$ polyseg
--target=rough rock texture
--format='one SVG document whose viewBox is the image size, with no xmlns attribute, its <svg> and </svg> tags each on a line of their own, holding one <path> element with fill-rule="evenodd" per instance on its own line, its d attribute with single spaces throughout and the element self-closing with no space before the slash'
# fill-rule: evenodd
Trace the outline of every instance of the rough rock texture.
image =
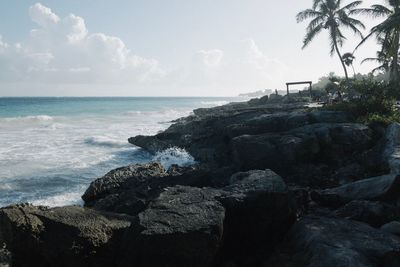
<svg viewBox="0 0 400 267">
<path fill-rule="evenodd" d="M 330 267 L 379 267 L 398 266 L 400 254 L 400 238 L 371 227 L 365 224 L 349 220 L 311 216 L 306 216 L 293 226 L 279 250 L 274 255 L 266 265 L 269 267 L 295 267 L 300 266 L 315 267 L 319 266 Z"/>
<path fill-rule="evenodd" d="M 254 169 L 271 169 L 279 174 L 289 183 L 323 188 L 330 187 L 360 179 L 383 174 L 381 169 L 382 164 L 376 160 L 378 152 L 374 151 L 380 136 L 370 128 L 364 125 L 353 123 L 350 116 L 343 112 L 320 110 L 308 111 L 304 104 L 277 104 L 268 102 L 264 104 L 233 104 L 210 109 L 199 109 L 194 111 L 194 115 L 178 120 L 166 130 L 154 136 L 138 136 L 129 138 L 129 142 L 153 153 L 172 147 L 178 147 L 186 149 L 195 159 L 203 164 L 212 164 L 215 169 L 224 166 L 234 167 L 236 171 L 246 171 Z M 353 166 L 338 172 L 343 166 Z"/>
<path fill-rule="evenodd" d="M 279 242 L 294 221 L 295 217 L 295 211 L 292 206 L 291 197 L 287 188 L 281 177 L 269 170 L 263 171 L 259 170 L 245 173 L 238 173 L 232 176 L 229 185 L 221 189 L 201 188 L 178 186 L 167 188 L 154 200 L 150 204 L 147 209 L 139 214 L 137 222 L 131 226 L 126 247 L 133 253 L 123 260 L 123 266 L 133 262 L 138 266 L 222 266 L 226 264 L 234 264 L 238 266 L 259 266 L 267 256 L 266 251 L 271 251 L 275 243 Z"/>
<path fill-rule="evenodd" d="M 400 221 L 392 221 L 382 226 L 381 229 L 382 230 L 389 233 L 394 234 L 398 236 L 400 236 Z"/>
<path fill-rule="evenodd" d="M 383 157 L 390 169 L 391 173 L 396 174 L 400 174 L 400 124 L 398 123 L 392 123 L 388 128 L 385 135 L 385 139 L 386 143 L 384 152 L 383 153 Z"/>
<path fill-rule="evenodd" d="M 383 225 L 396 219 L 400 218 L 400 211 L 398 207 L 385 203 L 377 201 L 359 200 L 354 200 L 345 205 L 334 212 L 335 215 L 342 218 L 364 222 L 374 227 L 379 227 Z"/>
<path fill-rule="evenodd" d="M 111 266 L 115 260 L 115 252 L 121 241 L 123 232 L 131 225 L 128 217 L 120 215 L 112 215 L 101 213 L 75 206 L 56 208 L 37 207 L 29 205 L 16 205 L 0 209 L 0 243 L 6 243 L 8 249 L 13 253 L 13 266 Z"/>
<path fill-rule="evenodd" d="M 124 260 L 124 265 L 128 266 L 131 261 L 136 266 L 178 266 L 211 266 L 214 258 L 222 242 L 223 226 L 225 215 L 225 211 L 221 204 L 213 198 L 213 193 L 209 191 L 197 188 L 189 187 L 177 186 L 173 188 L 167 188 L 146 210 L 139 214 L 137 223 L 133 224 L 131 228 L 132 234 L 128 236 L 131 241 L 128 246 L 133 255 Z"/>
<path fill-rule="evenodd" d="M 230 143 L 232 139 L 245 134 L 250 135 L 256 135 L 266 133 L 274 133 L 287 131 L 296 128 L 311 124 L 324 122 L 333 123 L 341 123 L 350 121 L 349 117 L 344 113 L 338 112 L 326 111 L 304 112 L 304 105 L 299 104 L 285 105 L 274 104 L 254 106 L 250 106 L 242 104 L 234 104 L 210 109 L 199 109 L 194 111 L 194 115 L 179 120 L 165 131 L 154 136 L 138 136 L 129 138 L 129 142 L 145 149 L 153 153 L 174 146 L 185 148 L 195 159 L 205 163 L 216 163 L 221 166 L 229 165 L 232 159 L 232 155 Z"/>
<path fill-rule="evenodd" d="M 266 257 L 266 251 L 271 251 L 271 249 L 281 238 L 295 220 L 295 212 L 291 198 L 287 186 L 277 174 L 269 170 L 253 170 L 253 171 L 237 173 L 231 177 L 231 184 L 223 189 L 221 195 L 217 197 L 221 202 L 226 210 L 224 237 L 224 246 L 221 253 L 224 258 L 234 261 L 237 266 L 255 266 L 261 262 L 259 260 Z"/>
<path fill-rule="evenodd" d="M 316 201 L 324 205 L 331 206 L 339 206 L 354 200 L 378 200 L 391 203 L 396 203 L 400 198 L 400 176 L 391 174 L 382 176 L 365 179 L 351 183 L 338 187 L 315 192 L 312 194 L 312 198 Z"/>
<path fill-rule="evenodd" d="M 280 171 L 294 164 L 324 161 L 332 163 L 340 163 L 352 156 L 355 152 L 366 149 L 369 145 L 372 139 L 372 134 L 370 129 L 364 125 L 356 124 L 340 124 L 324 123 L 322 124 L 314 124 L 294 129 L 290 131 L 277 134 L 245 135 L 237 137 L 232 140 L 232 146 L 235 162 L 245 169 L 265 167 Z"/>
<path fill-rule="evenodd" d="M 142 164 L 135 164 L 115 169 L 109 172 L 102 177 L 93 181 L 85 192 L 82 198 L 86 203 L 88 203 L 94 200 L 99 199 L 103 197 L 112 195 L 129 179 L 132 184 L 140 184 L 151 178 L 156 177 L 162 177 L 167 175 L 166 171 L 161 164 L 154 162 L 156 163 Z"/>
<path fill-rule="evenodd" d="M 187 185 L 197 187 L 211 186 L 216 187 L 220 187 L 227 184 L 229 175 L 234 171 L 230 168 L 226 168 L 215 170 L 196 166 L 184 167 L 172 166 L 169 170 L 165 170 L 159 163 L 151 163 L 147 164 L 137 164 L 119 168 L 110 172 L 104 176 L 95 180 L 86 191 L 82 198 L 85 200 L 85 206 L 100 210 L 113 212 L 124 213 L 131 215 L 135 215 L 142 211 L 146 208 L 150 201 L 155 199 L 165 188 L 177 185 Z"/>
</svg>

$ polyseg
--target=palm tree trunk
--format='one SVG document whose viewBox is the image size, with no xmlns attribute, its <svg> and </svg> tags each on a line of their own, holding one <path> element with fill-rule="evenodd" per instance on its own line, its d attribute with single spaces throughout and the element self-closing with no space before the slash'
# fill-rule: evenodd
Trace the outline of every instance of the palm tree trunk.
<svg viewBox="0 0 400 267">
<path fill-rule="evenodd" d="M 398 62 L 399 58 L 398 57 L 399 49 L 400 33 L 398 29 L 395 34 L 395 36 L 393 40 L 393 56 L 390 73 L 390 81 L 396 84 L 400 82 L 399 71 Z"/>
<path fill-rule="evenodd" d="M 351 64 L 353 71 L 354 80 L 356 77 L 356 73 L 354 67 L 354 66 L 355 65 Z"/>
<path fill-rule="evenodd" d="M 342 56 L 337 45 L 337 43 L 335 39 L 334 42 L 333 42 L 335 50 L 337 54 L 338 55 L 341 62 L 342 66 L 344 70 L 345 76 L 347 82 L 349 81 L 347 69 L 345 64 L 342 58 Z"/>
</svg>

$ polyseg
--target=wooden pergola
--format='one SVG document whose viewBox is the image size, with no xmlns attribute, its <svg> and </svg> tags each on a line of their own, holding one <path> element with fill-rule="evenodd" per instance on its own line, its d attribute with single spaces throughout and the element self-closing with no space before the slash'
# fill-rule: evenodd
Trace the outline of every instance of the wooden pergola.
<svg viewBox="0 0 400 267">
<path fill-rule="evenodd" d="M 289 88 L 292 84 L 293 85 L 308 84 L 309 86 L 310 96 L 312 96 L 312 81 L 302 81 L 300 82 L 290 82 L 286 83 L 287 89 L 287 94 L 289 97 Z"/>
</svg>

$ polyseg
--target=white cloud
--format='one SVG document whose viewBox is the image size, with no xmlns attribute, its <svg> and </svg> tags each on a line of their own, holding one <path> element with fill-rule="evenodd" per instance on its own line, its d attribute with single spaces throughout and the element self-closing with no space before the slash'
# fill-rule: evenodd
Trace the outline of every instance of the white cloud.
<svg viewBox="0 0 400 267">
<path fill-rule="evenodd" d="M 279 80 L 288 69 L 285 65 L 262 49 L 253 39 L 245 39 L 232 44 L 228 47 L 202 49 L 194 52 L 189 62 L 179 67 L 173 67 L 167 72 L 160 67 L 158 60 L 141 56 L 132 52 L 120 38 L 102 33 L 92 33 L 87 29 L 84 18 L 71 14 L 63 17 L 58 15 L 49 8 L 38 3 L 30 7 L 29 14 L 32 21 L 36 23 L 37 27 L 31 30 L 29 35 L 22 43 L 8 44 L 0 35 L 0 84 L 22 84 L 30 84 L 29 88 L 42 88 L 38 85 L 47 84 L 48 88 L 59 86 L 67 88 L 75 88 L 93 85 L 94 88 L 116 88 L 120 87 L 129 88 L 136 84 L 138 89 L 143 91 L 140 93 L 146 95 L 152 90 L 160 95 L 177 94 L 191 95 L 226 95 L 245 90 L 251 91 L 257 89 L 268 88 L 272 81 Z M 109 95 L 113 92 L 102 92 Z M 219 91 L 208 88 L 217 88 Z M 130 92 L 134 94 L 141 92 Z"/>
<path fill-rule="evenodd" d="M 220 66 L 224 53 L 222 50 L 217 49 L 214 49 L 210 50 L 202 50 L 198 51 L 198 54 L 201 56 L 203 64 L 208 67 L 216 67 Z"/>
<path fill-rule="evenodd" d="M 224 89 L 231 88 L 231 90 L 245 89 L 252 90 L 267 88 L 275 81 L 281 79 L 288 70 L 285 64 L 274 58 L 267 55 L 267 53 L 260 48 L 253 39 L 246 39 L 236 43 L 231 49 L 218 49 L 200 50 L 194 56 L 190 64 L 176 71 L 173 78 L 176 79 L 177 72 L 180 76 L 181 84 L 185 86 L 199 86 L 205 88 L 209 86 Z"/>
<path fill-rule="evenodd" d="M 0 53 L 4 53 L 9 46 L 6 42 L 4 42 L 1 35 L 0 36 Z"/>
<path fill-rule="evenodd" d="M 37 2 L 28 9 L 31 20 L 37 24 L 38 28 L 31 30 L 29 36 L 26 41 L 10 46 L 0 38 L 0 66 L 3 74 L 0 74 L 0 81 L 21 81 L 55 83 L 91 83 L 96 82 L 117 83 L 138 83 L 151 82 L 159 79 L 164 76 L 164 71 L 160 68 L 157 60 L 141 57 L 131 52 L 120 38 L 100 33 L 90 33 L 86 27 L 84 19 L 71 13 L 62 19 L 49 8 Z M 52 75 L 47 74 L 52 71 Z"/>
<path fill-rule="evenodd" d="M 36 4 L 30 7 L 29 10 L 29 14 L 32 20 L 33 21 L 39 25 L 43 27 L 50 27 L 58 23 L 60 19 L 57 15 L 53 13 L 51 9 L 39 3 L 36 3 Z"/>
</svg>

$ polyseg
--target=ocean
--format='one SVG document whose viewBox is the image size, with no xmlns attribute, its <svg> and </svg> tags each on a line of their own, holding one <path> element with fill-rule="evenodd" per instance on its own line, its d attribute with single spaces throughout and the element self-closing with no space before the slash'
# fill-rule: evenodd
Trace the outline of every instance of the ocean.
<svg viewBox="0 0 400 267">
<path fill-rule="evenodd" d="M 14 203 L 27 202 L 37 205 L 56 206 L 75 204 L 82 204 L 81 196 L 91 181 L 118 167 L 134 163 L 141 163 L 158 160 L 167 168 L 172 164 L 186 165 L 195 162 L 185 150 L 174 148 L 153 155 L 126 142 L 129 137 L 137 135 L 152 135 L 167 128 L 173 120 L 190 114 L 195 108 L 216 106 L 234 101 L 244 101 L 238 98 L 192 97 L 167 98 L 143 97 L 89 97 L 81 98 L 59 97 L 41 97 L 29 98 L 21 97 L 19 98 L 0 98 L 0 207 Z"/>
</svg>

